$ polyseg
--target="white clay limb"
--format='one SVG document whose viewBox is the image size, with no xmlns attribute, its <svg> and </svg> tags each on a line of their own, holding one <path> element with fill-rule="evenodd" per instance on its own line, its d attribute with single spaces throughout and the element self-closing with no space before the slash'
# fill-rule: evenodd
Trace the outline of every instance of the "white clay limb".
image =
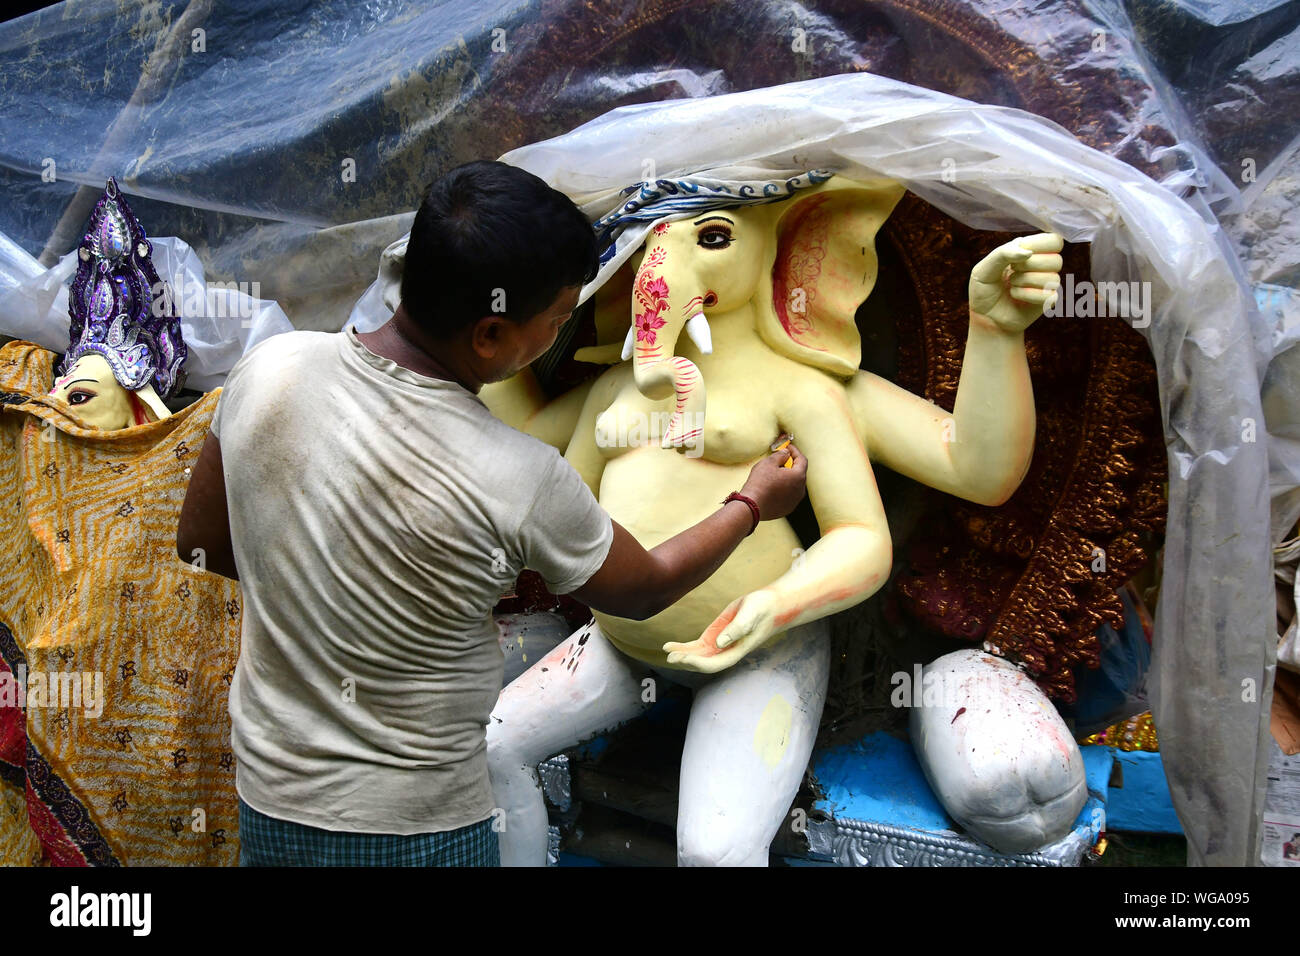
<svg viewBox="0 0 1300 956">
<path fill-rule="evenodd" d="M 793 629 L 788 639 L 755 652 L 735 666 L 710 679 L 695 692 L 682 759 L 677 830 L 679 865 L 716 866 L 766 866 L 771 842 L 781 826 L 791 824 L 789 812 L 810 758 L 825 699 L 830 657 L 829 623 L 824 619 Z"/>
<path fill-rule="evenodd" d="M 597 734 L 613 729 L 650 707 L 642 682 L 651 669 L 616 650 L 604 637 L 594 620 L 574 633 L 503 690 L 487 725 L 488 765 L 494 799 L 505 813 L 504 828 L 499 834 L 502 866 L 543 866 L 546 862 L 548 818 L 536 764 Z"/>
<path fill-rule="evenodd" d="M 793 630 L 790 640 L 759 650 L 722 675 L 707 677 L 669 673 L 668 680 L 683 680 L 696 688 L 682 759 L 678 827 L 679 862 L 685 865 L 766 865 L 769 845 L 786 817 L 807 766 L 823 708 L 829 669 L 830 647 L 828 622 L 818 621 Z M 643 681 L 651 669 L 613 649 L 594 622 L 574 634 L 503 691 L 487 727 L 488 757 L 494 798 L 505 813 L 504 828 L 499 834 L 503 866 L 545 865 L 548 817 L 535 765 L 597 733 L 611 730 L 649 708 Z M 582 648 L 572 668 L 566 663 Z"/>
<path fill-rule="evenodd" d="M 1003 852 L 1029 852 L 1065 836 L 1088 798 L 1082 755 L 1059 713 L 1032 679 L 1008 662 L 977 650 L 965 650 L 942 656 L 924 669 L 923 688 L 913 688 L 915 705 L 910 714 L 912 743 L 931 787 L 949 814 L 975 837 Z"/>
</svg>

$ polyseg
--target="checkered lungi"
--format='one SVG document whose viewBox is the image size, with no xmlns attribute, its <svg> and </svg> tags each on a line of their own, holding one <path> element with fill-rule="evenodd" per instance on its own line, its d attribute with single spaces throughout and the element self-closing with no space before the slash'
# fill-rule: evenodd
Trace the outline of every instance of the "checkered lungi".
<svg viewBox="0 0 1300 956">
<path fill-rule="evenodd" d="M 330 831 L 266 816 L 241 801 L 239 808 L 240 866 L 500 866 L 499 845 L 492 818 L 454 830 L 409 835 Z"/>
</svg>

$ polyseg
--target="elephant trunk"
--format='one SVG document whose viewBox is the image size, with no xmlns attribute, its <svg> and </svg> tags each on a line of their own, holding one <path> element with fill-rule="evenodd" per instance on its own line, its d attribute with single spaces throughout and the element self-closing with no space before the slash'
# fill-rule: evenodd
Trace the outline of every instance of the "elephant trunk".
<svg viewBox="0 0 1300 956">
<path fill-rule="evenodd" d="M 703 311 L 709 295 L 700 294 L 695 287 L 701 284 L 681 279 L 662 267 L 666 256 L 664 246 L 656 246 L 648 250 L 635 278 L 632 303 L 632 322 L 623 351 L 623 359 L 633 359 L 635 384 L 644 397 L 657 400 L 673 395 L 676 403 L 661 440 L 663 448 L 698 444 L 703 431 L 706 402 L 706 390 L 698 367 L 687 358 L 674 354 L 683 327 L 703 354 L 712 352 L 709 329 Z"/>
</svg>

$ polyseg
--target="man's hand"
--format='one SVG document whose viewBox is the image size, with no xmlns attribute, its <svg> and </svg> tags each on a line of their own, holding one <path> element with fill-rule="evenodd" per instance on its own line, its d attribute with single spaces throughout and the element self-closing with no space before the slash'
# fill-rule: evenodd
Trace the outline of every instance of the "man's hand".
<svg viewBox="0 0 1300 956">
<path fill-rule="evenodd" d="M 796 508 L 805 495 L 806 485 L 807 459 L 790 440 L 784 448 L 776 451 L 755 463 L 740 493 L 752 498 L 759 507 L 761 521 L 785 517 Z M 778 444 L 787 439 L 788 435 L 784 433 L 776 439 Z"/>
<path fill-rule="evenodd" d="M 1064 262 L 1058 253 L 1063 247 L 1063 237 L 1054 233 L 1041 233 L 1015 239 L 998 247 L 973 268 L 969 284 L 969 303 L 971 312 L 983 315 L 1005 332 L 1021 332 L 1034 322 L 1049 304 L 1054 304 L 1060 287 L 1060 270 Z"/>
<path fill-rule="evenodd" d="M 776 596 L 770 589 L 762 588 L 734 600 L 715 619 L 697 640 L 688 643 L 670 642 L 663 644 L 663 650 L 668 653 L 667 663 L 682 669 L 703 673 L 716 673 L 731 666 L 769 641 L 776 629 L 775 618 L 778 610 Z"/>
<path fill-rule="evenodd" d="M 734 506 L 720 508 L 711 516 L 646 552 L 631 534 L 614 521 L 614 539 L 605 562 L 583 586 L 572 592 L 574 598 L 600 612 L 641 621 L 661 612 L 709 578 L 732 553 L 740 540 L 741 526 L 738 515 L 744 514 L 744 530 L 751 527 L 750 511 Z M 741 492 L 753 498 L 759 508 L 761 521 L 787 516 L 804 497 L 807 461 L 792 444 L 756 462 Z"/>
</svg>

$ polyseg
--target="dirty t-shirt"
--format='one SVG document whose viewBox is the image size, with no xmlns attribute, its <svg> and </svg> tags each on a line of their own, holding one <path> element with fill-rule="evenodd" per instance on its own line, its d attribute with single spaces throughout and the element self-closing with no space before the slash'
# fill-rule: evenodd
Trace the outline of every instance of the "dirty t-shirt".
<svg viewBox="0 0 1300 956">
<path fill-rule="evenodd" d="M 229 376 L 210 428 L 221 446 L 233 547 L 243 593 L 242 648 L 229 696 L 237 791 L 246 804 L 270 816 L 326 829 L 406 834 L 449 830 L 485 820 L 493 811 L 486 761 L 485 726 L 500 689 L 504 660 L 491 610 L 524 566 L 537 570 L 557 595 L 579 588 L 602 565 L 613 540 L 612 521 L 571 466 L 551 447 L 495 419 L 478 397 L 455 383 L 419 375 L 367 350 L 352 333 L 297 332 L 277 335 L 248 351 Z"/>
</svg>

